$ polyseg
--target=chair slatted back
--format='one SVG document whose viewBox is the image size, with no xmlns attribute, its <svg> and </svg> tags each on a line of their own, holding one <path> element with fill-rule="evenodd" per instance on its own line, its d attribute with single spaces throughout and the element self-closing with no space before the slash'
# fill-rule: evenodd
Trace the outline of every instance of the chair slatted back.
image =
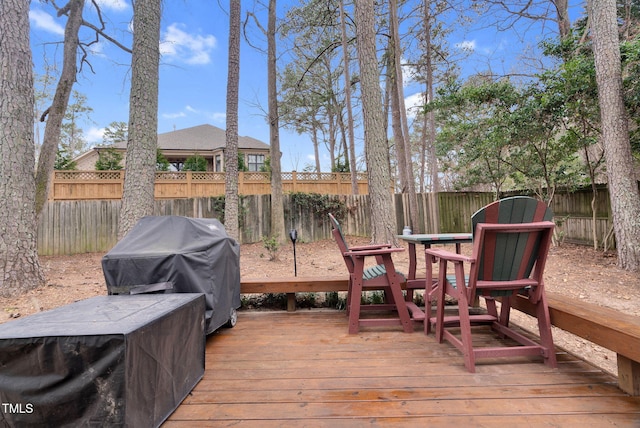
<svg viewBox="0 0 640 428">
<path fill-rule="evenodd" d="M 331 222 L 332 228 L 332 233 L 337 244 L 339 248 L 345 262 L 347 268 L 350 273 L 353 273 L 355 269 L 353 259 L 349 256 L 344 254 L 350 250 L 342 232 L 340 225 L 336 218 L 329 212 L 329 217 Z"/>
<path fill-rule="evenodd" d="M 543 202 L 527 197 L 512 197 L 495 202 L 478 211 L 472 217 L 474 244 L 479 244 L 473 251 L 480 257 L 473 276 L 478 280 L 495 281 L 512 281 L 530 277 L 533 268 L 537 265 L 536 277 L 540 279 L 550 244 L 553 227 L 553 212 Z M 482 236 L 478 236 L 481 224 L 512 225 L 501 229 L 484 228 Z M 516 225 L 527 225 L 530 229 L 520 228 Z M 531 229 L 533 223 L 540 227 Z"/>
</svg>

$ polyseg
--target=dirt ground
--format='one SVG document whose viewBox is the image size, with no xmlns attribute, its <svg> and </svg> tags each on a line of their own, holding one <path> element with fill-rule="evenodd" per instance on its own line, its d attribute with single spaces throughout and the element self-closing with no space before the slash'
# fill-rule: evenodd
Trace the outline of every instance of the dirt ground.
<svg viewBox="0 0 640 428">
<path fill-rule="evenodd" d="M 592 248 L 567 244 L 551 249 L 545 276 L 548 290 L 581 300 L 612 308 L 631 315 L 640 316 L 640 276 L 618 269 L 616 253 L 595 252 Z M 97 295 L 107 294 L 101 264 L 102 252 L 69 256 L 41 257 L 41 264 L 46 273 L 47 285 L 11 299 L 3 299 L 0 304 L 0 323 Z M 269 253 L 262 243 L 241 245 L 241 278 L 294 276 L 294 256 L 292 243 L 281 246 L 277 252 L 277 261 L 270 260 Z M 311 243 L 296 242 L 296 267 L 298 276 L 338 276 L 346 274 L 346 268 L 334 241 L 325 240 Z M 617 373 L 615 354 L 555 328 L 554 338 L 557 345 L 588 360 L 611 373 Z M 408 268 L 408 252 L 394 254 L 394 261 L 398 270 L 406 272 Z M 349 245 L 360 245 L 368 243 L 366 238 L 348 237 Z M 526 327 L 531 321 L 527 316 L 514 318 L 515 322 Z M 419 257 L 419 275 L 425 272 Z M 463 245 L 463 252 L 468 253 L 471 245 Z"/>
</svg>

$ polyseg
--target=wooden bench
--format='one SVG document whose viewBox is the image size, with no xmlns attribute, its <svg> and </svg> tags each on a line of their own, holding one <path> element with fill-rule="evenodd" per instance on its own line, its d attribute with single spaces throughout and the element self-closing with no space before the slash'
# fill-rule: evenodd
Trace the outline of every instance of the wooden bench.
<svg viewBox="0 0 640 428">
<path fill-rule="evenodd" d="M 546 292 L 552 325 L 617 353 L 618 378 L 619 386 L 624 392 L 634 396 L 640 395 L 640 318 L 622 313 L 612 309 L 573 299 L 554 293 Z M 530 315 L 534 315 L 531 306 L 525 298 L 514 299 L 513 307 Z"/>
<path fill-rule="evenodd" d="M 555 326 L 617 353 L 618 377 L 619 387 L 625 392 L 634 396 L 640 396 L 640 318 L 624 314 L 611 309 L 573 299 L 554 293 L 547 293 L 551 322 Z M 250 279 L 241 280 L 241 293 L 288 293 L 288 310 L 295 310 L 295 293 L 347 291 L 348 279 L 345 275 L 320 279 L 316 277 L 297 277 Z M 514 299 L 513 307 L 530 315 L 534 315 L 532 308 L 525 299 Z"/>
<path fill-rule="evenodd" d="M 333 292 L 348 291 L 348 277 L 344 276 L 336 276 L 334 277 L 327 277 L 320 280 L 316 277 L 293 277 L 273 278 L 245 279 L 241 280 L 241 294 L 287 293 L 287 311 L 295 311 L 296 302 L 295 297 L 295 293 Z M 401 283 L 402 288 L 406 290 L 406 283 Z"/>
<path fill-rule="evenodd" d="M 289 277 L 277 278 L 241 279 L 241 294 L 248 294 L 283 293 L 287 293 L 287 311 L 295 311 L 296 300 L 295 293 L 330 292 L 347 291 L 348 287 L 348 277 L 344 276 L 322 278 L 324 279 L 320 280 L 316 277 Z"/>
</svg>

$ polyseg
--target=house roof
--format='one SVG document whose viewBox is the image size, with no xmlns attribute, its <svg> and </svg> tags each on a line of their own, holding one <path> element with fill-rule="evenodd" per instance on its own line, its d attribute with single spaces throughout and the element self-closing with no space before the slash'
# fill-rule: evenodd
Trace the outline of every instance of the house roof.
<svg viewBox="0 0 640 428">
<path fill-rule="evenodd" d="M 194 127 L 158 134 L 158 146 L 161 150 L 204 151 L 208 151 L 222 149 L 226 148 L 226 139 L 225 130 L 208 124 L 202 124 Z M 243 136 L 238 136 L 238 149 L 251 149 L 268 150 L 270 145 L 251 137 Z M 114 144 L 114 147 L 124 149 L 126 148 L 126 141 Z"/>
</svg>

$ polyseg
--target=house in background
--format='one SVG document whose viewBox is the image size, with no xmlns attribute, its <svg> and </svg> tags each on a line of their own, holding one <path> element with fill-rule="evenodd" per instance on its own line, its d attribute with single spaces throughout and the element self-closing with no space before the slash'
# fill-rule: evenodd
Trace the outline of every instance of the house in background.
<svg viewBox="0 0 640 428">
<path fill-rule="evenodd" d="M 181 171 L 186 159 L 197 154 L 207 159 L 207 171 L 220 172 L 224 171 L 226 140 L 225 130 L 207 124 L 189 128 L 158 134 L 158 147 L 172 166 L 172 170 Z M 238 153 L 244 157 L 244 162 L 249 171 L 260 171 L 269 155 L 270 149 L 269 145 L 252 137 L 238 136 Z M 97 146 L 74 159 L 78 170 L 90 171 L 95 169 L 95 164 L 98 159 L 100 151 L 107 148 L 103 146 Z M 110 146 L 123 155 L 122 163 L 123 167 L 126 157 L 126 140 Z"/>
</svg>

